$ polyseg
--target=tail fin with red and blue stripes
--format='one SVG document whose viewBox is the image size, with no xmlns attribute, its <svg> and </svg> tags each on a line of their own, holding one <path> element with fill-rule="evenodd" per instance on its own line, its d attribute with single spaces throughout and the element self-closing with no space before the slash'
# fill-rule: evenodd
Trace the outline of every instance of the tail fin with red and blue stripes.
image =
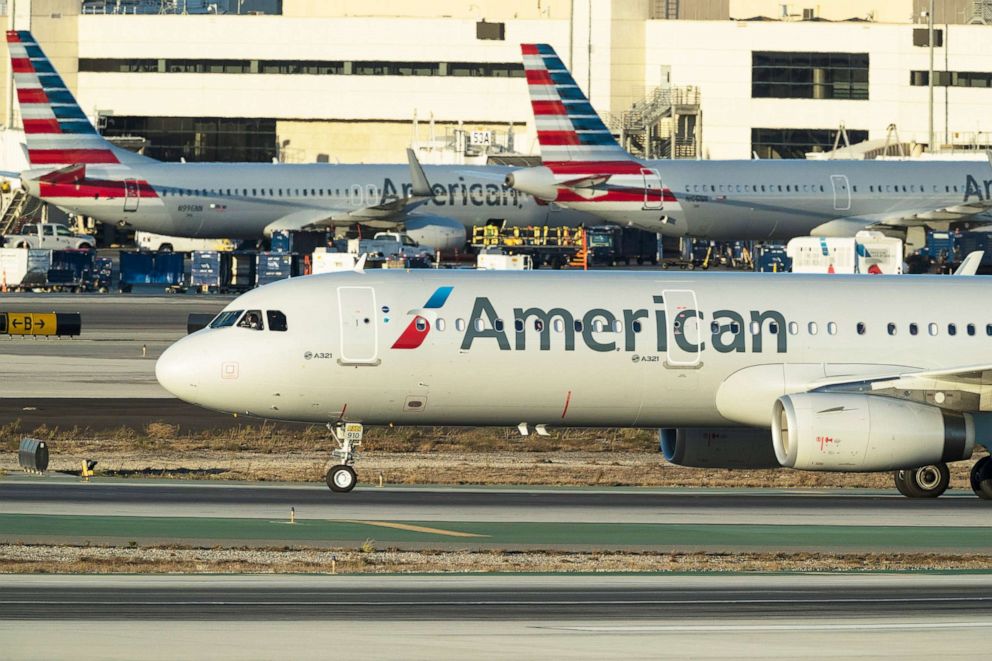
<svg viewBox="0 0 992 661">
<path fill-rule="evenodd" d="M 616 141 L 570 73 L 551 46 L 547 44 L 522 44 L 521 49 L 542 157 L 545 165 L 561 163 L 617 162 L 632 163 L 633 159 Z"/>
<path fill-rule="evenodd" d="M 57 168 L 80 164 L 133 164 L 153 162 L 151 159 L 115 146 L 100 136 L 30 32 L 9 30 L 6 34 L 13 76 L 25 134 L 28 158 L 31 167 L 50 167 Z"/>
</svg>

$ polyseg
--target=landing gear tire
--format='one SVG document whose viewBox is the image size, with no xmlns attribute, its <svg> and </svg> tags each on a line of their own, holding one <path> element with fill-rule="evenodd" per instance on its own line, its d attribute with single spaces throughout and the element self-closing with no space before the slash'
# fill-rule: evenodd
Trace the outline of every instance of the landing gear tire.
<svg viewBox="0 0 992 661">
<path fill-rule="evenodd" d="M 949 486 L 950 474 L 948 467 L 943 462 L 914 469 L 899 470 L 894 472 L 894 481 L 896 487 L 902 495 L 911 498 L 936 498 L 943 494 Z M 992 481 L 989 486 L 992 488 Z"/>
<path fill-rule="evenodd" d="M 351 491 L 357 483 L 357 477 L 356 473 L 352 467 L 344 464 L 332 466 L 328 471 L 326 475 L 326 481 L 329 488 L 334 492 L 342 493 Z"/>
<path fill-rule="evenodd" d="M 973 467 L 971 471 L 970 478 L 971 486 L 975 494 L 980 498 L 986 500 L 992 500 L 992 457 L 982 457 Z"/>
</svg>

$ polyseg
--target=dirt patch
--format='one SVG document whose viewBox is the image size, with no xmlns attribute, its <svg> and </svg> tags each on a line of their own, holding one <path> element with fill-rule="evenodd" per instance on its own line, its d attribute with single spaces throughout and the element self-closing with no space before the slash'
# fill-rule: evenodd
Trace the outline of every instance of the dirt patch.
<svg viewBox="0 0 992 661">
<path fill-rule="evenodd" d="M 559 429 L 547 437 L 520 437 L 516 430 L 502 428 L 380 427 L 368 429 L 357 468 L 364 484 L 394 484 L 706 487 L 839 487 L 892 488 L 891 473 L 821 473 L 787 470 L 733 470 L 684 468 L 666 463 L 658 451 L 656 431 L 631 429 Z M 323 480 L 332 443 L 324 427 L 307 426 L 292 430 L 261 424 L 211 432 L 186 432 L 179 426 L 157 422 L 140 429 L 123 427 L 105 434 L 83 429 L 38 428 L 24 431 L 16 421 L 0 427 L 0 445 L 9 451 L 0 456 L 0 470 L 17 471 L 15 448 L 23 436 L 40 437 L 49 441 L 52 470 L 78 474 L 83 459 L 97 460 L 96 475 L 129 477 L 318 482 Z M 969 489 L 968 473 L 971 461 L 952 464 L 952 488 Z"/>
<path fill-rule="evenodd" d="M 449 552 L 377 550 L 369 543 L 362 549 L 317 550 L 304 548 L 264 549 L 210 549 L 175 546 L 141 547 L 63 546 L 0 544 L 0 573 L 42 574 L 51 573 L 191 574 L 204 573 L 332 573 L 345 574 L 470 572 L 475 573 L 520 572 L 818 572 L 851 571 L 962 570 L 992 570 L 992 558 L 986 555 L 889 554 L 745 553 L 682 553 L 453 551 Z"/>
</svg>

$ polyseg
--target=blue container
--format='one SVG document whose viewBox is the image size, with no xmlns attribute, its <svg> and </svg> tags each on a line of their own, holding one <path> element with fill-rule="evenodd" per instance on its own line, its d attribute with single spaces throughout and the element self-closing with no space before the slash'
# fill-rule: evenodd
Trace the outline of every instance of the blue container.
<svg viewBox="0 0 992 661">
<path fill-rule="evenodd" d="M 94 266 L 94 255 L 92 251 L 67 250 L 52 250 L 50 267 L 48 273 L 48 283 L 52 284 L 76 286 L 81 285 L 86 282 L 89 278 Z"/>
<path fill-rule="evenodd" d="M 129 291 L 133 285 L 151 284 L 171 286 L 182 285 L 184 280 L 185 256 L 180 253 L 155 253 L 121 252 L 120 257 L 120 287 L 122 291 Z"/>
<path fill-rule="evenodd" d="M 257 266 L 256 270 L 257 276 L 256 285 L 260 286 L 298 275 L 298 256 L 292 254 L 282 253 L 265 252 L 257 254 Z"/>
<path fill-rule="evenodd" d="M 193 251 L 192 256 L 192 261 L 190 277 L 190 286 L 196 288 L 220 289 L 225 282 L 224 271 L 225 262 L 222 254 L 218 251 Z"/>
</svg>

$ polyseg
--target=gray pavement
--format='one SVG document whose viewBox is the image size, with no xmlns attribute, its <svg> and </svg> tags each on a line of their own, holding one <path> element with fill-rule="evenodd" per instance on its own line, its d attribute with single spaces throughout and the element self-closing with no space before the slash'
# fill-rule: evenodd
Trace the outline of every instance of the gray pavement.
<svg viewBox="0 0 992 661">
<path fill-rule="evenodd" d="M 139 577 L 111 576 L 0 576 L 0 634 L 6 658 L 303 658 L 350 656 L 414 659 L 485 658 L 835 658 L 855 656 L 870 658 L 974 658 L 985 645 L 986 628 L 992 624 L 992 575 L 862 574 L 858 575 L 715 576 L 615 575 L 608 576 L 454 575 L 439 576 Z"/>
<path fill-rule="evenodd" d="M 124 515 L 146 517 L 219 517 L 284 519 L 292 506 L 300 519 L 346 519 L 369 520 L 616 523 L 672 523 L 705 524 L 963 527 L 992 528 L 989 506 L 969 492 L 952 492 L 936 500 L 911 500 L 892 493 L 848 490 L 666 489 L 561 489 L 422 487 L 390 488 L 360 487 L 350 494 L 333 494 L 322 484 L 259 484 L 99 478 L 86 484 L 65 475 L 38 477 L 11 476 L 0 480 L 0 514 Z"/>
</svg>

